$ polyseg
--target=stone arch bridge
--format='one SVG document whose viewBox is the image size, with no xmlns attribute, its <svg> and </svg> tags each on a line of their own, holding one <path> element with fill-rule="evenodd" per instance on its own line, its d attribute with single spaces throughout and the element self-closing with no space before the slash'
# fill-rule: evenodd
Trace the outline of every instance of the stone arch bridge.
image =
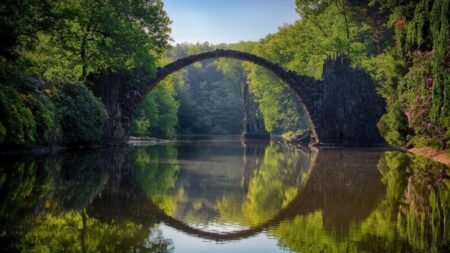
<svg viewBox="0 0 450 253">
<path fill-rule="evenodd" d="M 338 57 L 334 59 L 329 59 L 324 63 L 322 80 L 318 80 L 285 69 L 279 65 L 270 61 L 252 54 L 233 50 L 215 50 L 185 57 L 158 69 L 156 75 L 143 85 L 133 81 L 132 73 L 110 73 L 99 76 L 93 76 L 89 78 L 93 83 L 93 91 L 104 103 L 109 113 L 109 121 L 105 129 L 105 138 L 109 144 L 122 144 L 128 140 L 130 126 L 133 115 L 144 98 L 158 83 L 171 74 L 193 63 L 209 59 L 220 58 L 231 58 L 251 62 L 267 69 L 278 77 L 291 88 L 305 108 L 318 142 L 323 145 L 356 146 L 372 146 L 384 143 L 378 132 L 376 125 L 379 119 L 384 112 L 385 106 L 383 99 L 376 93 L 375 83 L 364 70 L 352 68 L 349 60 L 345 57 Z"/>
</svg>

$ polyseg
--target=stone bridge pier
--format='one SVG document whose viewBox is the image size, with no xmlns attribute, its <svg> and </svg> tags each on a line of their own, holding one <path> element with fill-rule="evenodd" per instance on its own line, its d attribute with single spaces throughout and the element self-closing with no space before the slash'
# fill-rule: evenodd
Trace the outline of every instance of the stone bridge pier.
<svg viewBox="0 0 450 253">
<path fill-rule="evenodd" d="M 217 58 L 231 58 L 250 62 L 265 68 L 273 73 L 288 85 L 296 95 L 305 108 L 312 124 L 312 129 L 320 145 L 349 146 L 376 146 L 385 144 L 379 133 L 376 125 L 385 110 L 384 100 L 377 94 L 375 84 L 368 74 L 361 69 L 353 69 L 349 60 L 345 56 L 327 60 L 324 65 L 322 80 L 318 80 L 284 69 L 279 65 L 252 54 L 231 50 L 215 50 L 185 57 L 158 69 L 156 75 L 145 83 L 133 81 L 137 73 L 110 73 L 91 78 L 94 94 L 102 100 L 109 112 L 109 120 L 105 128 L 105 141 L 109 144 L 117 145 L 126 143 L 128 139 L 132 117 L 145 96 L 162 80 L 171 74 L 189 65 L 202 60 Z"/>
</svg>

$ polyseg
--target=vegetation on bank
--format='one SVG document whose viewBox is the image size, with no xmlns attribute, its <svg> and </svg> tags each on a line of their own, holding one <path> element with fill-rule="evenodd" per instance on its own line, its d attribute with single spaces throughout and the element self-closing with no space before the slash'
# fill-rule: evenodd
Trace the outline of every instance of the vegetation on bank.
<svg viewBox="0 0 450 253">
<path fill-rule="evenodd" d="M 0 116 L 5 119 L 0 126 L 7 130 L 1 132 L 0 139 L 4 144 L 15 145 L 33 145 L 31 144 L 44 145 L 57 143 L 76 144 L 87 144 L 101 142 L 103 124 L 106 120 L 107 114 L 100 101 L 92 95 L 86 86 L 81 83 L 73 82 L 66 82 L 54 87 L 27 94 L 19 94 L 12 86 L 4 86 L 0 87 Z"/>
</svg>

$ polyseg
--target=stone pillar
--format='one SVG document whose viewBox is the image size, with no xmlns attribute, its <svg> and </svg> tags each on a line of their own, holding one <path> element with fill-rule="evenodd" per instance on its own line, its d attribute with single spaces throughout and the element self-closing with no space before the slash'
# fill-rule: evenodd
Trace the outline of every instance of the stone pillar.
<svg viewBox="0 0 450 253">
<path fill-rule="evenodd" d="M 250 93 L 247 84 L 242 84 L 242 90 L 244 101 L 244 128 L 242 134 L 242 138 L 249 139 L 270 139 L 270 133 L 267 132 L 264 125 L 264 120 L 261 112 L 258 105 L 255 100 L 254 96 Z"/>
<path fill-rule="evenodd" d="M 320 145 L 355 146 L 370 146 L 385 145 L 384 141 L 380 135 L 376 125 L 379 120 L 385 111 L 385 102 L 377 93 L 375 83 L 371 78 L 364 70 L 352 68 L 349 59 L 344 56 L 339 56 L 334 59 L 328 59 L 323 66 L 323 79 L 307 90 L 302 88 L 302 83 L 300 80 L 295 86 L 297 91 L 303 99 L 313 121 Z"/>
<path fill-rule="evenodd" d="M 132 77 L 136 76 L 134 72 L 119 73 L 108 73 L 89 77 L 89 80 L 92 84 L 92 91 L 104 104 L 108 113 L 108 120 L 104 128 L 104 143 L 108 145 L 126 145 L 128 141 L 133 117 L 136 110 L 145 94 L 145 86 L 146 82 L 142 82 Z"/>
</svg>

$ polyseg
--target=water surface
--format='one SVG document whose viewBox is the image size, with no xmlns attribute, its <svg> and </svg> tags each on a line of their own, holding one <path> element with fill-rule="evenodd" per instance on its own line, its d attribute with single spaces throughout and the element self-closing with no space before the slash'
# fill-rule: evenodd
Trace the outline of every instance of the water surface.
<svg viewBox="0 0 450 253">
<path fill-rule="evenodd" d="M 450 252 L 450 173 L 446 166 L 423 158 L 401 152 L 376 149 L 338 149 L 300 150 L 275 141 L 242 143 L 238 139 L 223 139 L 186 141 L 161 145 L 69 152 L 36 156 L 0 156 L 0 246 L 3 251 L 18 252 Z"/>
</svg>

